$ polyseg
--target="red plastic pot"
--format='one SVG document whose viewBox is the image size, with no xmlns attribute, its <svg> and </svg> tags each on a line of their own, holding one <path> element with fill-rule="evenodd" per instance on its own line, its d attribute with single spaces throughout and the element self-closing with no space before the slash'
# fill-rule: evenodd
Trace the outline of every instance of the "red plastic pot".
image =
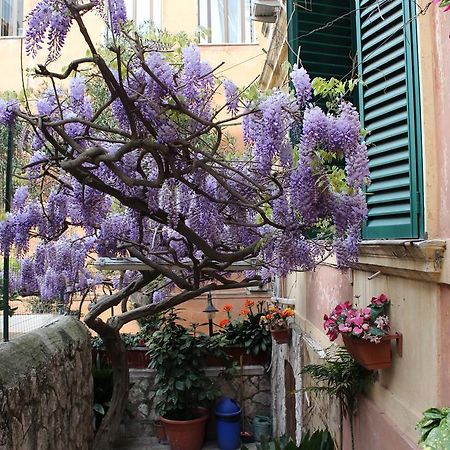
<svg viewBox="0 0 450 450">
<path fill-rule="evenodd" d="M 279 344 L 284 344 L 289 343 L 290 338 L 291 334 L 291 329 L 289 328 L 284 328 L 282 329 L 271 329 L 271 334 L 274 340 Z"/>
<path fill-rule="evenodd" d="M 261 352 L 257 355 L 251 354 L 247 354 L 244 347 L 226 347 L 225 352 L 231 359 L 231 361 L 236 362 L 240 364 L 242 359 L 242 365 L 264 365 L 268 363 L 269 357 L 269 352 Z M 223 366 L 224 362 L 221 358 L 219 358 L 212 356 L 207 356 L 207 366 Z"/>
<path fill-rule="evenodd" d="M 203 408 L 198 408 L 199 417 L 191 420 L 181 421 L 168 419 L 161 416 L 161 421 L 163 422 L 171 450 L 201 450 L 205 437 L 206 425 L 209 415 L 208 409 Z"/>
<path fill-rule="evenodd" d="M 350 336 L 343 335 L 343 339 L 346 349 L 357 362 L 368 370 L 374 370 L 388 368 L 391 366 L 392 355 L 391 346 L 391 340 L 397 340 L 397 349 L 399 354 L 402 355 L 402 336 L 399 332 L 393 335 L 388 335 L 381 337 L 381 342 L 375 343 L 364 339 L 360 339 Z"/>
<path fill-rule="evenodd" d="M 142 369 L 148 368 L 149 362 L 149 358 L 147 354 L 149 348 L 145 347 L 135 347 L 131 348 L 127 348 L 126 353 L 128 365 L 129 368 Z M 110 367 L 111 363 L 107 355 L 106 350 L 102 349 L 93 349 L 92 352 L 93 360 L 93 364 L 97 364 L 97 359 L 102 367 Z"/>
</svg>

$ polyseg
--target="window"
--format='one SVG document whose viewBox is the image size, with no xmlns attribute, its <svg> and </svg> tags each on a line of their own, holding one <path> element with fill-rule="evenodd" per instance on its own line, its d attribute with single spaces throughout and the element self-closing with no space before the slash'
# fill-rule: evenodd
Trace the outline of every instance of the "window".
<svg viewBox="0 0 450 450">
<path fill-rule="evenodd" d="M 13 36 L 23 36 L 23 0 L 0 0 L 0 37 Z"/>
<path fill-rule="evenodd" d="M 421 205 L 422 181 L 420 114 L 418 67 L 415 15 L 415 3 L 408 0 L 394 0 L 374 5 L 372 0 L 357 0 L 356 32 L 358 53 L 359 73 L 364 81 L 359 87 L 360 112 L 364 126 L 370 133 L 367 138 L 372 182 L 368 189 L 369 216 L 363 237 L 372 239 L 387 238 L 423 238 L 423 209 Z"/>
<path fill-rule="evenodd" d="M 289 59 L 291 63 L 296 62 L 299 47 L 301 61 L 312 77 L 320 76 L 346 79 L 357 72 L 363 82 L 359 84 L 359 109 L 363 126 L 371 133 L 367 136 L 372 184 L 367 188 L 369 216 L 362 235 L 367 239 L 423 238 L 422 171 L 421 132 L 416 25 L 415 20 L 415 3 L 408 0 L 356 0 L 356 10 L 354 0 L 343 0 L 332 4 L 327 0 L 315 0 L 308 9 L 295 7 L 295 1 L 288 0 L 288 17 L 293 17 L 287 33 L 290 44 Z"/>
<path fill-rule="evenodd" d="M 252 0 L 199 0 L 199 25 L 211 32 L 206 38 L 202 39 L 202 43 L 222 44 L 231 43 L 250 43 L 254 42 L 253 29 L 251 18 L 252 4 Z"/>
<path fill-rule="evenodd" d="M 151 22 L 159 28 L 161 28 L 162 24 L 161 17 L 161 0 L 125 0 L 126 7 L 128 19 L 134 21 L 136 27 L 138 28 L 146 23 Z"/>
</svg>

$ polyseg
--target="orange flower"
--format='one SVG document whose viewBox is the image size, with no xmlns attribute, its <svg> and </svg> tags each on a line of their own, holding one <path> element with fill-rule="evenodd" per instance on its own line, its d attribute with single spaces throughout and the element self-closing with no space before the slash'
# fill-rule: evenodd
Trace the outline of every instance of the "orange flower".
<svg viewBox="0 0 450 450">
<path fill-rule="evenodd" d="M 226 319 L 224 319 L 220 321 L 219 326 L 223 328 L 227 326 L 230 322 L 230 320 Z"/>
<path fill-rule="evenodd" d="M 245 302 L 245 307 L 249 308 L 255 305 L 255 302 L 254 301 L 250 299 L 246 299 Z"/>
<path fill-rule="evenodd" d="M 273 316 L 273 314 L 269 313 L 266 315 L 266 319 L 269 320 L 271 320 Z"/>
<path fill-rule="evenodd" d="M 294 315 L 294 311 L 290 308 L 287 308 L 281 312 L 282 317 L 292 317 Z"/>
<path fill-rule="evenodd" d="M 225 306 L 224 304 L 223 310 L 226 312 L 230 312 L 232 309 L 232 305 L 230 304 L 226 304 Z"/>
<path fill-rule="evenodd" d="M 250 310 L 245 308 L 243 308 L 242 310 L 241 308 L 240 315 L 245 316 L 243 315 L 248 315 L 250 312 Z"/>
</svg>

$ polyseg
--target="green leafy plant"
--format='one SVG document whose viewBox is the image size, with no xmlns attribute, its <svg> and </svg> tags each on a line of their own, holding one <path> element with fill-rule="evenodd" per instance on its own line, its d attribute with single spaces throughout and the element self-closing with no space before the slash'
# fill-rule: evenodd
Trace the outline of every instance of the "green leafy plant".
<svg viewBox="0 0 450 450">
<path fill-rule="evenodd" d="M 353 418 L 356 413 L 358 399 L 361 394 L 373 380 L 373 373 L 359 365 L 344 349 L 327 349 L 323 364 L 309 364 L 304 367 L 302 371 L 303 374 L 308 374 L 317 384 L 305 390 L 319 394 L 325 394 L 339 401 L 342 414 L 349 419 L 352 442 L 352 449 L 354 449 L 354 441 Z"/>
<path fill-rule="evenodd" d="M 149 349 L 150 363 L 149 367 L 156 370 L 154 386 L 156 395 L 155 407 L 159 414 L 166 418 L 176 420 L 190 420 L 196 416 L 196 408 L 209 406 L 219 393 L 214 383 L 205 373 L 206 362 L 209 355 L 225 358 L 223 349 L 227 343 L 223 335 L 216 335 L 211 337 L 198 333 L 195 328 L 189 329 L 182 326 L 175 311 L 170 311 L 166 316 L 162 317 L 160 327 L 150 338 L 147 344 Z"/>
<path fill-rule="evenodd" d="M 246 300 L 244 306 L 238 319 L 231 321 L 231 305 L 225 305 L 224 309 L 227 313 L 229 318 L 222 321 L 220 325 L 223 326 L 223 330 L 229 345 L 244 347 L 247 354 L 251 354 L 257 355 L 263 352 L 270 350 L 272 341 L 270 333 L 261 322 L 261 318 L 266 313 L 263 310 L 263 301 L 256 304 L 251 300 Z"/>
<path fill-rule="evenodd" d="M 92 369 L 93 382 L 94 400 L 93 408 L 94 412 L 96 429 L 98 429 L 103 418 L 109 408 L 113 390 L 113 376 L 112 369 L 108 368 L 98 368 L 94 366 Z"/>
<path fill-rule="evenodd" d="M 416 427 L 420 432 L 421 436 L 420 437 L 419 443 L 422 448 L 426 450 L 437 450 L 450 449 L 450 408 L 430 408 L 423 412 L 423 418 L 417 423 Z"/>
<path fill-rule="evenodd" d="M 335 445 L 332 436 L 328 430 L 316 430 L 313 434 L 307 433 L 303 436 L 301 443 L 297 446 L 293 440 L 285 436 L 265 442 L 263 442 L 257 445 L 257 450 L 335 450 Z M 244 445 L 240 450 L 249 450 Z"/>
</svg>

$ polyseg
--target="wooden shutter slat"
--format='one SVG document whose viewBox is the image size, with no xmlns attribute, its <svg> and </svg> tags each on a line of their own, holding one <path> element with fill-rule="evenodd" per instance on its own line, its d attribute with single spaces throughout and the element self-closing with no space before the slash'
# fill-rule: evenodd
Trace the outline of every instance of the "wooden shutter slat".
<svg viewBox="0 0 450 450">
<path fill-rule="evenodd" d="M 413 60 L 414 50 L 414 24 L 411 20 L 411 4 L 406 0 L 398 0 L 387 2 L 379 8 L 368 1 L 357 0 L 357 32 L 359 72 L 364 82 L 359 86 L 360 100 L 360 110 L 364 128 L 369 132 L 367 137 L 372 183 L 367 189 L 369 216 L 364 232 L 365 238 L 418 238 L 423 230 L 421 212 L 417 203 L 417 193 L 421 188 L 418 166 L 420 148 L 415 130 L 418 124 L 417 91 Z"/>
</svg>

